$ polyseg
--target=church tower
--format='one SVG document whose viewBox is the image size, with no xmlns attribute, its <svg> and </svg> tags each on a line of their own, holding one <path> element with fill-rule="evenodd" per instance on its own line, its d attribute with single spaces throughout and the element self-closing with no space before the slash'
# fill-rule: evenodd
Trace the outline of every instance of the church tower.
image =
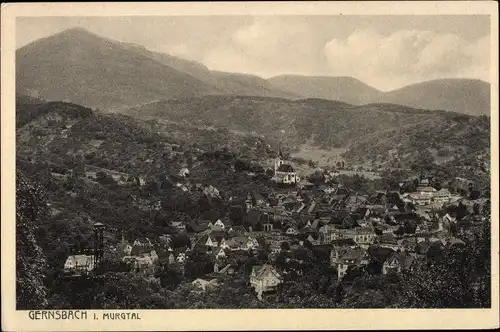
<svg viewBox="0 0 500 332">
<path fill-rule="evenodd" d="M 275 161 L 275 168 L 274 170 L 276 175 L 276 173 L 279 167 L 283 164 L 284 164 L 284 157 L 281 148 L 281 146 L 279 146 L 278 149 L 278 156 Z"/>
</svg>

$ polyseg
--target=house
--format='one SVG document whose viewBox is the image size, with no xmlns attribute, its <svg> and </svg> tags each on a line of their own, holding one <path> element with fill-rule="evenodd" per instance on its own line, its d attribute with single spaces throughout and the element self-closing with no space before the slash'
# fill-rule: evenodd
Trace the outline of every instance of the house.
<svg viewBox="0 0 500 332">
<path fill-rule="evenodd" d="M 409 197 L 410 202 L 417 206 L 422 206 L 431 204 L 432 200 L 432 197 L 428 195 L 424 195 L 420 193 L 412 193 L 407 195 L 408 199 Z"/>
<path fill-rule="evenodd" d="M 141 244 L 134 244 L 130 252 L 130 256 L 139 256 L 141 255 L 150 253 L 154 249 L 153 245 Z"/>
<path fill-rule="evenodd" d="M 248 250 L 247 245 L 247 238 L 243 236 L 238 236 L 240 237 L 235 237 L 228 239 L 229 240 L 224 239 L 221 241 L 220 246 L 221 249 L 225 249 L 233 251 L 244 250 Z"/>
<path fill-rule="evenodd" d="M 294 196 L 289 196 L 287 197 L 282 199 L 280 203 L 280 204 L 284 209 L 286 211 L 292 211 L 298 209 L 302 204 L 303 203 L 299 202 L 298 198 Z"/>
<path fill-rule="evenodd" d="M 433 198 L 434 202 L 443 204 L 448 203 L 449 203 L 451 198 L 451 194 L 449 190 L 445 188 L 442 188 L 434 194 Z"/>
<path fill-rule="evenodd" d="M 329 224 L 321 227 L 319 230 L 320 239 L 321 243 L 326 244 L 330 243 L 335 240 L 342 239 L 347 239 L 349 238 L 354 239 L 358 235 L 357 240 L 361 243 L 365 242 L 369 243 L 372 236 L 367 230 L 363 230 L 358 234 L 357 234 L 355 229 L 339 229 L 334 225 Z"/>
<path fill-rule="evenodd" d="M 395 251 L 401 249 L 400 246 L 394 236 L 393 233 L 384 233 L 378 237 L 377 242 L 378 246 L 382 247 L 389 248 Z"/>
<path fill-rule="evenodd" d="M 269 244 L 269 248 L 270 252 L 274 254 L 278 254 L 282 251 L 281 247 L 281 243 L 278 241 L 274 241 Z"/>
<path fill-rule="evenodd" d="M 218 189 L 211 185 L 209 185 L 203 189 L 205 196 L 210 197 L 208 198 L 213 197 L 220 198 L 220 193 Z"/>
<path fill-rule="evenodd" d="M 274 223 L 268 220 L 263 223 L 263 230 L 266 232 L 272 232 L 274 229 Z"/>
<path fill-rule="evenodd" d="M 434 196 L 437 191 L 435 188 L 428 186 L 419 186 L 418 188 L 417 186 L 416 192 L 423 196 L 430 197 L 430 198 L 434 197 Z"/>
<path fill-rule="evenodd" d="M 133 246 L 147 246 L 151 247 L 152 245 L 151 241 L 146 237 L 141 237 L 139 238 L 138 238 L 134 241 Z"/>
<path fill-rule="evenodd" d="M 129 264 L 133 272 L 153 272 L 155 263 L 152 257 L 148 255 L 145 255 L 141 256 L 132 256 L 124 257 L 123 261 Z"/>
<path fill-rule="evenodd" d="M 220 259 L 219 260 L 223 259 L 227 257 L 224 249 L 222 248 L 221 248 L 217 251 L 216 255 L 216 259 Z"/>
<path fill-rule="evenodd" d="M 295 227 L 288 227 L 286 230 L 286 234 L 290 236 L 295 236 L 299 234 L 299 232 L 297 228 Z"/>
<path fill-rule="evenodd" d="M 371 227 L 356 227 L 353 239 L 355 243 L 361 246 L 366 246 L 370 245 L 374 243 L 377 237 L 375 230 Z"/>
<path fill-rule="evenodd" d="M 336 233 L 338 231 L 336 227 L 333 225 L 328 224 L 321 227 L 319 229 L 320 242 L 324 244 L 328 244 L 329 243 L 333 240 L 337 238 Z"/>
<path fill-rule="evenodd" d="M 170 245 L 172 241 L 172 236 L 169 234 L 163 234 L 158 237 L 158 243 L 162 246 L 166 248 L 168 248 Z"/>
<path fill-rule="evenodd" d="M 305 179 L 302 179 L 299 184 L 299 188 L 303 190 L 311 190 L 314 186 L 314 184 Z"/>
<path fill-rule="evenodd" d="M 191 283 L 191 284 L 196 287 L 199 291 L 205 292 L 207 289 L 211 289 L 216 287 L 219 286 L 217 279 L 206 280 L 199 278 L 198 278 Z"/>
<path fill-rule="evenodd" d="M 221 274 L 234 275 L 237 271 L 237 265 L 235 264 L 229 263 L 224 267 L 221 269 L 220 269 L 218 273 Z"/>
<path fill-rule="evenodd" d="M 129 244 L 122 241 L 118 246 L 117 250 L 119 255 L 123 255 L 128 256 L 130 255 L 132 250 L 132 246 Z"/>
<path fill-rule="evenodd" d="M 172 227 L 176 228 L 179 232 L 182 232 L 186 231 L 186 225 L 181 221 L 174 221 L 171 223 Z"/>
<path fill-rule="evenodd" d="M 308 242 L 315 246 L 321 244 L 317 236 L 312 235 L 314 234 L 309 234 L 306 239 Z"/>
<path fill-rule="evenodd" d="M 450 184 L 450 189 L 455 192 L 463 196 L 467 196 L 470 190 L 474 189 L 475 185 L 476 184 L 472 181 L 464 178 L 456 177 Z"/>
<path fill-rule="evenodd" d="M 219 219 L 214 223 L 214 224 L 212 228 L 214 227 L 218 227 L 223 230 L 225 230 L 225 226 L 226 227 L 224 223 Z"/>
<path fill-rule="evenodd" d="M 385 261 L 382 267 L 382 274 L 395 273 L 399 273 L 405 271 L 411 270 L 415 261 L 415 257 L 407 253 L 401 252 L 395 252 Z"/>
<path fill-rule="evenodd" d="M 455 217 L 450 216 L 447 212 L 442 218 L 442 222 L 445 223 L 449 224 L 454 223 L 456 223 L 457 222 Z"/>
<path fill-rule="evenodd" d="M 238 226 L 231 226 L 228 232 L 229 235 L 234 236 L 240 236 L 247 232 L 246 231 L 244 227 L 240 225 L 236 225 Z"/>
<path fill-rule="evenodd" d="M 210 248 L 216 248 L 220 245 L 219 244 L 223 239 L 222 237 L 219 241 L 218 237 L 210 235 L 206 238 L 208 239 L 205 242 L 205 246 L 209 247 Z"/>
<path fill-rule="evenodd" d="M 350 268 L 362 268 L 369 264 L 369 257 L 367 251 L 361 248 L 349 248 L 340 258 L 337 265 L 338 279 L 342 280 L 347 273 Z"/>
<path fill-rule="evenodd" d="M 344 239 L 342 240 L 336 240 L 332 242 L 333 246 L 330 252 L 330 265 L 333 267 L 337 267 L 337 266 L 340 262 L 340 258 L 346 253 L 350 250 L 355 248 L 357 247 L 355 243 L 352 239 Z"/>
<path fill-rule="evenodd" d="M 246 245 L 248 249 L 249 250 L 253 250 L 258 249 L 260 245 L 256 238 L 252 237 L 248 237 L 247 243 Z"/>
<path fill-rule="evenodd" d="M 253 266 L 252 271 L 250 277 L 250 283 L 253 288 L 257 294 L 258 299 L 262 301 L 262 295 L 265 293 L 272 292 L 276 290 L 278 285 L 282 282 L 282 278 L 279 274 L 274 267 L 268 264 L 265 264 L 261 266 Z"/>
<path fill-rule="evenodd" d="M 253 192 L 251 196 L 253 204 L 258 207 L 264 207 L 267 205 L 267 201 L 266 200 L 261 194 L 257 192 Z"/>
<path fill-rule="evenodd" d="M 168 256 L 168 264 L 174 264 L 176 261 L 175 256 L 173 252 L 170 252 Z"/>
<path fill-rule="evenodd" d="M 73 273 L 77 272 L 84 273 L 92 271 L 95 268 L 94 263 L 94 255 L 86 255 L 82 254 L 80 255 L 72 255 L 68 257 L 64 265 L 64 271 L 67 272 L 73 272 Z"/>
<path fill-rule="evenodd" d="M 190 173 L 189 169 L 185 167 L 183 167 L 179 172 L 179 176 L 184 177 L 182 178 L 186 178 L 189 177 Z"/>
<path fill-rule="evenodd" d="M 341 204 L 342 207 L 343 205 L 344 210 L 353 212 L 357 210 L 360 207 L 367 201 L 366 197 L 355 194 L 354 195 L 350 195 L 345 198 Z"/>
</svg>

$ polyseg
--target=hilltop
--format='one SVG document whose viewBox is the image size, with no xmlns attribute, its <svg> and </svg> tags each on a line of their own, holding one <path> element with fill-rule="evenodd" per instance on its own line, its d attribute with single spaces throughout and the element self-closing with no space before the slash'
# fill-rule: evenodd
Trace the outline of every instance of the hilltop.
<svg viewBox="0 0 500 332">
<path fill-rule="evenodd" d="M 22 93 L 33 90 L 46 100 L 74 102 L 89 107 L 117 111 L 155 101 L 212 95 L 267 97 L 291 99 L 326 99 L 357 105 L 376 103 L 389 103 L 402 105 L 418 109 L 443 110 L 473 115 L 488 115 L 490 111 L 490 84 L 479 80 L 465 79 L 444 79 L 413 84 L 388 92 L 382 92 L 352 77 L 282 75 L 266 79 L 253 75 L 215 71 L 201 63 L 163 53 L 151 51 L 141 45 L 121 42 L 101 37 L 82 28 L 72 28 L 52 36 L 35 41 L 17 50 L 16 57 L 17 92 Z"/>
<path fill-rule="evenodd" d="M 119 108 L 159 99 L 214 93 L 219 91 L 196 78 L 138 53 L 131 51 L 117 42 L 103 38 L 80 28 L 74 28 L 31 43 L 17 50 L 16 55 L 16 82 L 19 93 L 29 89 L 37 90 L 44 99 L 68 101 L 94 108 Z"/>
<path fill-rule="evenodd" d="M 265 80 L 255 77 L 235 74 L 212 72 L 202 65 L 165 54 L 149 51 L 143 47 L 103 38 L 82 28 L 72 28 L 52 36 L 35 41 L 21 48 L 16 51 L 16 78 L 17 92 L 22 93 L 29 90 L 35 90 L 47 100 L 74 102 L 88 107 L 104 109 L 120 109 L 156 100 L 213 94 L 238 94 L 292 97 L 292 94 L 279 91 L 273 91 Z"/>
<path fill-rule="evenodd" d="M 378 98 L 380 101 L 397 104 L 407 105 L 413 107 L 434 110 L 448 110 L 470 115 L 490 115 L 490 84 L 481 80 L 469 79 L 440 79 L 409 85 L 402 88 L 385 93 Z"/>
</svg>

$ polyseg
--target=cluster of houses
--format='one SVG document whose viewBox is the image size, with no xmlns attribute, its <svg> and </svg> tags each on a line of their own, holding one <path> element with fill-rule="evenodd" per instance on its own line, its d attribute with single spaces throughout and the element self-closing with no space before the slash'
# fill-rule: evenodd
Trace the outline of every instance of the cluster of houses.
<svg viewBox="0 0 500 332">
<path fill-rule="evenodd" d="M 189 238 L 189 244 L 182 247 L 173 246 L 173 234 L 160 235 L 154 243 L 147 238 L 138 238 L 130 245 L 123 240 L 114 250 L 122 261 L 134 272 L 153 273 L 160 265 L 176 265 L 182 272 L 194 252 L 203 252 L 209 256 L 213 265 L 212 273 L 230 275 L 241 273 L 241 257 L 251 257 L 263 252 L 268 254 L 267 264 L 253 266 L 247 280 L 259 299 L 263 299 L 264 295 L 275 292 L 287 273 L 274 265 L 280 253 L 303 247 L 322 246 L 330 251 L 330 265 L 336 269 L 338 281 L 346 280 L 352 271 L 362 271 L 375 259 L 381 264 L 380 273 L 386 274 L 407 271 L 423 260 L 432 246 L 464 245 L 450 230 L 450 225 L 456 225 L 458 220 L 441 208 L 462 198 L 446 188 L 437 190 L 430 185 L 428 179 L 420 179 L 415 192 L 401 193 L 397 191 L 377 192 L 371 195 L 360 195 L 333 181 L 339 173 L 325 172 L 325 183 L 317 185 L 299 177 L 291 165 L 286 163 L 280 151 L 274 166 L 273 183 L 292 185 L 269 193 L 250 192 L 244 197 L 230 197 L 226 202 L 229 212 L 227 216 L 218 219 L 192 222 L 172 221 L 171 226 L 179 234 L 186 234 Z M 64 268 L 68 271 L 94 269 L 91 256 L 75 255 L 68 257 Z M 192 283 L 202 290 L 219 285 L 218 280 L 197 278 Z M 222 197 L 214 186 L 199 186 L 206 196 Z M 183 167 L 178 175 L 185 178 L 189 177 L 189 169 Z M 457 186 L 470 186 L 457 180 Z M 424 213 L 416 213 L 418 208 L 423 209 Z M 440 207 L 426 209 L 429 205 Z"/>
</svg>

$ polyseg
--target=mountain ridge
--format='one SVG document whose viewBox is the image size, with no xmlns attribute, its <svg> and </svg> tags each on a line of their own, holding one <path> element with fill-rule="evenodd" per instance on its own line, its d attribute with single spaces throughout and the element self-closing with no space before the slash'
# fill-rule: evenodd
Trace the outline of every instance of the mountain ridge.
<svg viewBox="0 0 500 332">
<path fill-rule="evenodd" d="M 387 92 L 383 92 L 355 78 L 346 76 L 314 76 L 283 74 L 265 79 L 256 75 L 211 70 L 205 65 L 197 61 L 184 59 L 169 54 L 152 51 L 139 44 L 116 41 L 99 35 L 78 26 L 29 43 L 16 51 L 17 90 L 21 93 L 28 90 L 37 90 L 44 99 L 69 101 L 95 108 L 121 110 L 158 100 L 209 95 L 238 95 L 286 98 L 291 100 L 316 98 L 332 100 L 358 105 L 378 103 L 391 103 L 420 109 L 443 110 L 473 115 L 490 115 L 490 83 L 475 79 L 438 79 L 412 84 Z"/>
</svg>

